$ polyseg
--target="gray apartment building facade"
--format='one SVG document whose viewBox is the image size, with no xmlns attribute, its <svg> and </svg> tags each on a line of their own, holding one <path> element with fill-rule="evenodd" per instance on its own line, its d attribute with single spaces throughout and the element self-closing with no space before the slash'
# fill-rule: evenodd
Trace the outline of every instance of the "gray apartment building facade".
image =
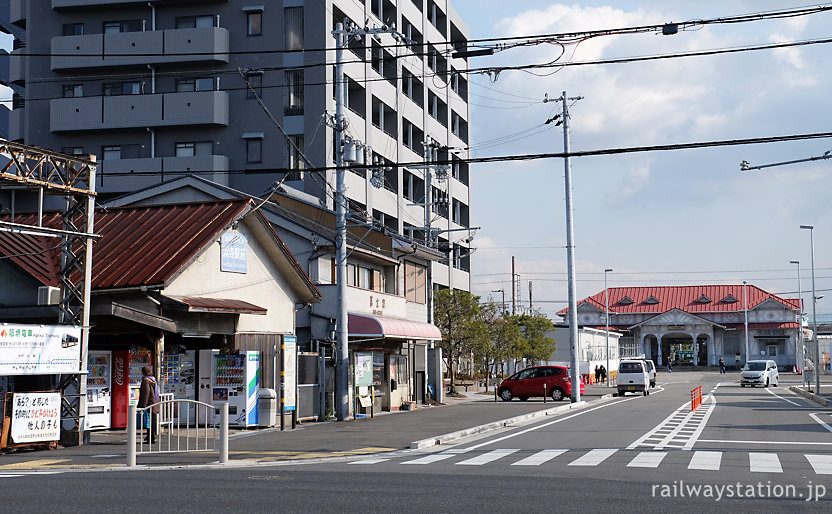
<svg viewBox="0 0 832 514">
<path fill-rule="evenodd" d="M 321 204 L 332 209 L 335 172 L 305 170 L 335 166 L 335 137 L 331 122 L 335 107 L 333 27 L 339 22 L 352 19 L 359 26 L 393 26 L 404 38 L 383 34 L 351 40 L 344 56 L 347 138 L 362 143 L 366 161 L 379 164 L 376 169 L 350 169 L 345 176 L 351 211 L 395 233 L 424 241 L 427 218 L 433 235 L 429 242 L 450 257 L 430 265 L 433 286 L 470 290 L 470 185 L 467 165 L 470 111 L 465 59 L 452 57 L 453 50 L 465 47 L 469 31 L 447 0 L 253 0 L 31 0 L 11 0 L 0 16 L 0 29 L 16 37 L 1 80 L 14 89 L 13 109 L 8 113 L 8 139 L 70 154 L 93 154 L 100 163 L 95 187 L 102 198 L 114 197 L 190 173 L 254 195 L 262 195 L 276 181 L 316 197 Z M 426 140 L 438 148 L 438 159 L 454 161 L 446 170 L 399 164 L 424 162 Z M 0 203 L 9 204 L 9 192 L 0 192 Z M 16 209 L 25 210 L 25 199 L 18 195 Z M 425 191 L 426 173 L 431 173 L 431 191 Z"/>
</svg>

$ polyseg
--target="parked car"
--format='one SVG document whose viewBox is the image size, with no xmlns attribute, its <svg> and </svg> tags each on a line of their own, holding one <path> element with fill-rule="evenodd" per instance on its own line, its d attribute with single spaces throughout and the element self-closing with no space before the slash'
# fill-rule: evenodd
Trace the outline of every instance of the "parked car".
<svg viewBox="0 0 832 514">
<path fill-rule="evenodd" d="M 649 381 L 649 385 L 654 388 L 656 387 L 657 379 L 657 373 L 656 368 L 654 362 L 650 359 L 642 359 L 646 365 L 648 373 Z"/>
<path fill-rule="evenodd" d="M 741 372 L 741 378 L 740 383 L 741 387 L 749 386 L 754 387 L 757 385 L 763 385 L 764 387 L 775 386 L 779 384 L 779 375 L 776 362 L 772 360 L 754 360 L 747 361 Z"/>
<path fill-rule="evenodd" d="M 644 360 L 632 359 L 634 360 L 624 360 L 620 361 L 618 371 L 618 383 L 617 388 L 619 396 L 623 396 L 628 392 L 640 392 L 645 396 L 649 395 L 650 379 L 647 365 Z"/>
<path fill-rule="evenodd" d="M 565 366 L 535 366 L 520 371 L 501 382 L 498 389 L 499 395 L 503 401 L 511 401 L 515 396 L 524 401 L 531 397 L 538 397 L 549 396 L 556 402 L 572 396 L 571 387 L 570 368 Z M 582 395 L 586 391 L 582 379 L 579 387 Z"/>
</svg>

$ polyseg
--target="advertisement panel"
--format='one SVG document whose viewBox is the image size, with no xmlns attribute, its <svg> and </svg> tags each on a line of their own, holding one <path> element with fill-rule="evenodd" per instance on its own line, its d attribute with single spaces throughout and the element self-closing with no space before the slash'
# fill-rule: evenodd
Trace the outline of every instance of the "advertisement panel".
<svg viewBox="0 0 832 514">
<path fill-rule="evenodd" d="M 290 412 L 296 410 L 297 405 L 296 401 L 297 381 L 297 345 L 295 336 L 284 336 L 283 351 L 283 386 L 284 412 Z"/>
<path fill-rule="evenodd" d="M 60 437 L 60 414 L 61 398 L 59 392 L 38 392 L 36 393 L 14 393 L 12 402 L 11 433 L 12 441 L 19 444 L 24 443 L 44 441 L 57 441 Z"/>
<path fill-rule="evenodd" d="M 72 374 L 81 371 L 81 328 L 63 325 L 40 325 L 0 324 L 0 375 Z"/>
</svg>

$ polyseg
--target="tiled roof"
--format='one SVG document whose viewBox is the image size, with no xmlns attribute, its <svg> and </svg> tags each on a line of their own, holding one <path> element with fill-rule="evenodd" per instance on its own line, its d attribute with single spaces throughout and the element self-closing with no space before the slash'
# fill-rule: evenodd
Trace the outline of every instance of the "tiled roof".
<svg viewBox="0 0 832 514">
<path fill-rule="evenodd" d="M 610 311 L 616 313 L 663 313 L 675 308 L 692 313 L 725 312 L 742 312 L 745 308 L 743 301 L 743 284 L 731 285 L 662 286 L 632 287 L 614 287 L 608 289 Z M 748 309 L 752 309 L 766 301 L 772 299 L 794 309 L 799 309 L 799 300 L 782 298 L 752 285 L 747 285 L 747 297 Z M 605 293 L 602 289 L 599 293 L 579 301 L 578 305 L 588 303 L 604 311 L 605 306 Z M 712 301 L 705 303 L 704 301 L 696 302 L 704 296 Z M 645 302 L 653 296 L 659 303 Z M 563 309 L 558 314 L 566 313 L 569 309 Z M 631 299 L 632 303 L 627 302 L 627 298 Z M 739 300 L 733 302 L 731 297 Z"/>
</svg>

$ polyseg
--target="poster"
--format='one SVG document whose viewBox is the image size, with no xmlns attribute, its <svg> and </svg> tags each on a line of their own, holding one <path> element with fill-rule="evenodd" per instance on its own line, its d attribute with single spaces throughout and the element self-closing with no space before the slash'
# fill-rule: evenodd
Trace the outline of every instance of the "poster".
<svg viewBox="0 0 832 514">
<path fill-rule="evenodd" d="M 12 413 L 11 436 L 14 443 L 22 443 L 60 440 L 60 417 L 61 397 L 59 392 L 40 392 L 38 393 L 14 393 L 12 403 Z"/>
<path fill-rule="evenodd" d="M 65 325 L 38 325 L 0 324 L 0 376 L 5 375 L 71 374 L 81 372 L 81 328 Z"/>
<path fill-rule="evenodd" d="M 372 352 L 355 352 L 355 385 L 360 387 L 373 385 L 373 356 Z"/>
<path fill-rule="evenodd" d="M 290 412 L 296 410 L 297 360 L 297 345 L 295 336 L 284 336 L 283 353 L 283 390 L 284 412 Z"/>
</svg>

